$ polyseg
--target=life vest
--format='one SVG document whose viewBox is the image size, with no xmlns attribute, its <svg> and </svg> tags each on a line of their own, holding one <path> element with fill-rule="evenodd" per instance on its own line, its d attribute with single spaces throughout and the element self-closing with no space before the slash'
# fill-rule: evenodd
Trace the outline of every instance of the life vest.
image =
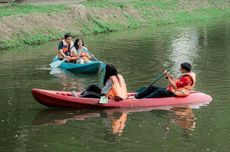
<svg viewBox="0 0 230 152">
<path fill-rule="evenodd" d="M 76 61 L 77 59 L 77 57 L 71 57 L 70 56 L 69 61 Z"/>
<path fill-rule="evenodd" d="M 89 59 L 88 56 L 87 48 L 85 47 L 84 46 L 82 52 L 81 50 L 77 50 L 81 52 L 80 57 L 84 57 L 88 59 Z"/>
<path fill-rule="evenodd" d="M 172 92 L 177 96 L 182 96 L 180 97 L 186 96 L 190 94 L 192 90 L 195 85 L 196 79 L 196 74 L 192 72 L 188 72 L 190 73 L 184 73 L 181 77 L 189 76 L 192 80 L 192 85 L 186 85 L 186 86 L 175 89 L 174 89 L 171 87 L 170 91 Z M 174 82 L 176 83 L 180 80 L 178 79 L 174 80 Z"/>
<path fill-rule="evenodd" d="M 119 76 L 111 76 L 110 78 L 112 82 L 113 82 L 112 87 L 106 95 L 109 99 L 114 99 L 114 97 L 120 97 L 122 99 L 126 99 L 127 97 L 127 90 L 125 82 L 123 77 L 119 74 L 117 75 Z"/>
<path fill-rule="evenodd" d="M 80 56 L 83 57 L 87 57 L 87 53 L 86 52 L 82 52 Z"/>
<path fill-rule="evenodd" d="M 69 47 L 65 40 L 60 41 L 63 43 L 63 49 L 62 47 L 63 53 L 67 54 L 66 53 L 70 50 L 71 50 L 71 49 L 73 46 L 73 42 L 71 41 L 70 45 L 70 49 Z"/>
</svg>

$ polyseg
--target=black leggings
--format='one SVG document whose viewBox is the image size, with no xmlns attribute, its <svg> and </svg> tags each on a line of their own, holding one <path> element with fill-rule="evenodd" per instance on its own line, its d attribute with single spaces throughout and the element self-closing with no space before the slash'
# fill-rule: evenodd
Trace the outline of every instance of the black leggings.
<svg viewBox="0 0 230 152">
<path fill-rule="evenodd" d="M 100 89 L 97 85 L 93 84 L 89 86 L 80 94 L 81 97 L 92 98 L 100 98 L 101 94 L 101 87 Z"/>
<path fill-rule="evenodd" d="M 135 95 L 135 98 L 139 99 L 144 98 L 155 98 L 170 97 L 175 96 L 174 93 L 170 92 L 171 91 L 166 90 L 166 88 L 159 87 L 155 86 L 149 86 L 143 90 L 139 92 L 137 92 L 139 93 Z"/>
</svg>

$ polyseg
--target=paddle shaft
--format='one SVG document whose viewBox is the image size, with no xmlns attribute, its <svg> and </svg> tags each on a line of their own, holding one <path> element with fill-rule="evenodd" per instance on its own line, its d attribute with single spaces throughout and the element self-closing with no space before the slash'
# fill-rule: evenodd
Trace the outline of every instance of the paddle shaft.
<svg viewBox="0 0 230 152">
<path fill-rule="evenodd" d="M 155 83 L 159 80 L 164 76 L 164 73 L 163 73 L 157 77 L 149 86 L 153 85 Z M 165 71 L 169 72 L 171 70 L 169 69 Z"/>
<path fill-rule="evenodd" d="M 86 51 L 92 58 L 92 53 L 90 53 L 87 49 Z M 93 58 L 97 61 L 99 61 L 94 55 Z"/>
<path fill-rule="evenodd" d="M 151 86 L 159 80 L 164 76 L 164 73 L 160 75 L 148 86 Z M 138 89 L 137 88 L 136 92 L 141 92 L 147 88 L 148 87 L 142 87 Z M 167 70 L 167 72 L 171 71 L 169 70 L 171 69 Z"/>
</svg>

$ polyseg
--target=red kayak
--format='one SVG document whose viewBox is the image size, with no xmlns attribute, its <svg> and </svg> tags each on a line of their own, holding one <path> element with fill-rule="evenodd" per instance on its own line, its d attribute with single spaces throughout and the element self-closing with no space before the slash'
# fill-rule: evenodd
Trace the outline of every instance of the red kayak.
<svg viewBox="0 0 230 152">
<path fill-rule="evenodd" d="M 150 107 L 171 106 L 175 106 L 197 104 L 207 104 L 212 101 L 212 97 L 206 94 L 199 92 L 192 92 L 189 96 L 185 97 L 175 97 L 159 98 L 155 98 L 133 99 L 126 99 L 118 102 L 113 100 L 108 100 L 110 101 L 106 104 L 102 104 L 98 103 L 100 99 L 94 98 L 89 98 L 77 97 L 72 95 L 71 92 L 64 91 L 60 91 L 46 90 L 34 88 L 33 90 L 32 88 L 32 93 L 35 99 L 42 104 L 51 107 L 76 108 L 74 109 L 93 108 L 127 108 L 136 107 L 134 108 L 141 107 Z M 133 93 L 129 93 L 129 96 L 133 95 Z M 79 93 L 76 94 L 79 95 Z"/>
</svg>

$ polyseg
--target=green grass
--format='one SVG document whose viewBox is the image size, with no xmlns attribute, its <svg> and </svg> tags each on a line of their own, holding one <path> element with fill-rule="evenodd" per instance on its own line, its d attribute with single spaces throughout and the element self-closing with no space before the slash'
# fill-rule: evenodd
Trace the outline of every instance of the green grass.
<svg viewBox="0 0 230 152">
<path fill-rule="evenodd" d="M 186 1 L 186 7 L 181 0 L 88 0 L 81 4 L 84 5 L 89 12 L 93 9 L 100 11 L 105 9 L 105 13 L 110 9 L 116 9 L 119 13 L 108 19 L 98 16 L 98 14 L 90 14 L 89 18 L 81 22 L 77 22 L 73 26 L 79 27 L 80 30 L 72 30 L 71 32 L 74 36 L 78 36 L 84 34 L 93 34 L 110 32 L 117 31 L 125 29 L 131 29 L 136 28 L 147 25 L 160 26 L 168 24 L 193 22 L 196 21 L 210 21 L 214 18 L 229 17 L 230 15 L 230 11 L 229 6 L 227 0 L 221 0 L 217 1 L 213 0 L 206 0 L 202 1 L 198 0 L 194 0 Z M 40 44 L 47 41 L 57 39 L 63 36 L 64 32 L 62 31 L 50 29 L 44 29 L 43 32 L 39 31 L 33 31 L 33 33 L 25 33 L 14 35 L 14 37 L 9 40 L 0 40 L 0 48 L 2 47 L 6 48 L 13 47 L 22 46 L 25 44 L 31 45 L 36 44 Z M 67 11 L 67 5 L 22 5 L 10 4 L 12 5 L 0 6 L 0 17 L 8 16 L 12 16 L 33 13 L 53 13 L 63 11 Z M 133 11 L 137 12 L 136 16 L 129 12 Z"/>
<path fill-rule="evenodd" d="M 96 34 L 99 33 L 103 33 L 117 31 L 122 30 L 126 28 L 136 28 L 140 26 L 139 22 L 132 17 L 128 14 L 125 14 L 124 12 L 125 17 L 126 17 L 128 22 L 126 24 L 121 22 L 110 21 L 109 23 L 107 20 L 107 22 L 100 19 L 93 18 L 92 20 L 93 22 L 93 30 L 92 32 Z"/>
<path fill-rule="evenodd" d="M 125 8 L 129 5 L 130 7 L 130 5 L 136 8 L 151 7 L 157 7 L 163 9 L 167 9 L 173 6 L 177 6 L 178 0 L 144 0 L 122 0 L 118 1 L 114 0 L 89 0 L 85 2 L 84 1 L 84 5 L 90 8 L 94 7 L 105 8 L 110 7 L 115 8 L 119 7 L 121 8 Z"/>
<path fill-rule="evenodd" d="M 104 8 L 111 7 L 109 8 L 119 7 L 121 5 L 122 8 L 124 6 L 120 4 L 122 4 L 125 2 L 117 3 L 115 1 L 103 0 L 88 0 L 83 3 L 86 7 L 91 8 L 96 8 L 94 7 L 99 8 Z"/>
<path fill-rule="evenodd" d="M 63 37 L 63 33 L 62 33 L 59 31 L 50 29 L 49 31 L 48 29 L 46 34 L 39 32 L 34 33 L 36 34 L 27 34 L 27 36 L 16 36 L 13 38 L 9 40 L 0 40 L 0 44 L 0 48 L 11 48 L 21 46 L 28 45 L 41 44 L 48 41 L 52 40 L 56 40 L 60 38 L 61 37 Z M 4 46 L 2 45 L 1 44 L 4 44 Z"/>
<path fill-rule="evenodd" d="M 128 21 L 131 26 L 126 26 L 132 28 L 141 26 L 142 22 L 135 18 L 132 18 L 129 14 L 125 13 L 125 10 L 130 7 L 138 11 L 147 24 L 152 24 L 159 25 L 170 24 L 178 22 L 185 22 L 195 20 L 208 20 L 219 17 L 230 16 L 230 11 L 229 6 L 227 0 L 222 0 L 218 1 L 212 0 L 203 0 L 205 1 L 195 0 L 187 1 L 187 7 L 183 6 L 183 2 L 182 4 L 180 0 L 141 0 L 143 1 L 137 0 L 125 0 L 121 1 L 111 0 L 89 0 L 83 3 L 88 8 L 94 8 L 98 9 L 103 8 L 117 8 L 124 11 L 124 15 L 128 18 Z"/>
<path fill-rule="evenodd" d="M 8 5 L 0 6 L 0 17 L 8 16 L 19 15 L 34 13 L 51 13 L 64 11 L 66 10 L 66 6 L 62 5 L 39 5 L 17 4 L 10 4 Z"/>
</svg>

